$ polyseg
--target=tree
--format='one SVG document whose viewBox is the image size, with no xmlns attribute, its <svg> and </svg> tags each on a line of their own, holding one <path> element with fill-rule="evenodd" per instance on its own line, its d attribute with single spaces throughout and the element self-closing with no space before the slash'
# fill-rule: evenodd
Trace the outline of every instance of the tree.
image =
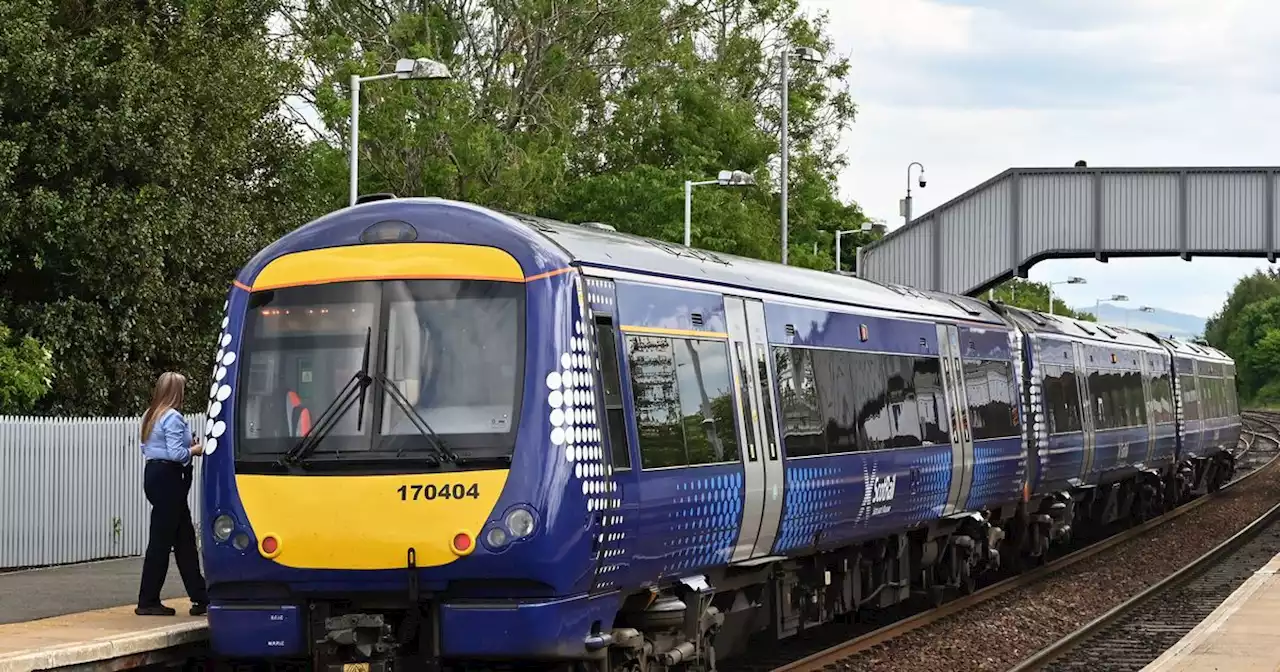
<svg viewBox="0 0 1280 672">
<path fill-rule="evenodd" d="M 0 321 L 41 341 L 53 354 L 53 388 L 37 408 L 44 412 L 87 414 L 138 413 L 156 373 L 172 368 L 194 377 L 205 375 L 221 305 L 234 273 L 265 243 L 315 214 L 305 144 L 277 110 L 296 77 L 296 69 L 276 53 L 267 34 L 267 18 L 279 8 L 272 0 L 154 0 L 144 3 L 90 2 L 83 0 L 0 0 L 0 272 L 6 279 L 0 294 Z"/>
<path fill-rule="evenodd" d="M 1242 399 L 1253 402 L 1274 404 L 1280 401 L 1280 371 L 1280 272 L 1269 269 L 1241 277 L 1221 309 L 1206 322 L 1205 339 L 1207 343 L 1224 351 L 1235 360 L 1237 372 L 1237 391 Z"/>
<path fill-rule="evenodd" d="M 1237 329 L 1237 322 L 1242 312 L 1252 303 L 1280 295 L 1280 270 L 1267 269 L 1257 271 L 1238 280 L 1223 307 L 1206 321 L 1204 337 L 1206 341 L 1215 347 L 1231 352 L 1229 341 Z"/>
<path fill-rule="evenodd" d="M 1018 278 L 1014 278 L 996 287 L 994 293 L 996 300 L 1005 304 L 1036 311 L 1048 312 L 1050 289 L 1047 284 Z M 1096 317 L 1090 313 L 1071 309 L 1062 300 L 1055 296 L 1053 302 L 1054 314 L 1090 321 L 1096 321 Z"/>
<path fill-rule="evenodd" d="M 683 181 L 709 178 L 722 168 L 750 171 L 761 186 L 747 189 L 699 188 L 693 201 L 693 242 L 697 247 L 768 259 L 780 258 L 776 178 L 779 114 L 777 49 L 785 40 L 831 52 L 824 18 L 811 20 L 799 15 L 797 0 L 689 2 L 685 0 L 455 0 L 425 4 L 412 0 L 304 0 L 289 15 L 291 45 L 314 73 L 300 97 L 320 115 L 315 130 L 329 174 L 344 162 L 349 113 L 348 76 L 383 69 L 400 57 L 427 57 L 445 61 L 456 76 L 453 81 L 382 83 L 361 89 L 361 190 L 442 196 L 572 221 L 602 221 L 624 231 L 677 242 L 683 239 Z M 843 163 L 836 144 L 857 110 L 844 89 L 848 60 L 834 57 L 816 67 L 795 67 L 791 80 L 790 256 L 795 264 L 833 269 L 834 230 L 859 228 L 865 217 L 857 207 L 836 198 L 835 177 Z M 345 184 L 333 183 L 327 197 L 330 205 L 343 203 Z M 848 250 L 873 238 L 861 233 Z"/>
<path fill-rule="evenodd" d="M 53 373 L 52 354 L 30 336 L 17 337 L 6 327 L 0 324 L 0 414 L 22 414 L 30 412 L 38 400 L 49 391 Z"/>
</svg>

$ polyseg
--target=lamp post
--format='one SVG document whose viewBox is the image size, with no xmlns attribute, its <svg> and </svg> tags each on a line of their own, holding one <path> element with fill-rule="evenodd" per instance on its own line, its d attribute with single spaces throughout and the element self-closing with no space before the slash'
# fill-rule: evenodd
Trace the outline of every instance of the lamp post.
<svg viewBox="0 0 1280 672">
<path fill-rule="evenodd" d="M 1100 307 L 1100 303 L 1104 300 L 1110 302 L 1126 302 L 1130 299 L 1127 295 L 1119 294 L 1114 294 L 1109 297 L 1099 298 L 1095 300 L 1095 308 L 1094 315 L 1096 320 L 1098 317 L 1098 311 Z"/>
<path fill-rule="evenodd" d="M 780 163 L 781 187 L 780 195 L 781 203 L 781 264 L 788 264 L 788 192 L 789 170 L 789 135 L 788 120 L 789 98 L 788 88 L 789 80 L 789 60 L 792 55 L 802 62 L 817 63 L 824 59 L 824 55 L 815 49 L 807 47 L 796 47 L 790 44 L 782 46 L 780 58 L 781 120 L 781 159 Z"/>
<path fill-rule="evenodd" d="M 692 190 L 693 186 L 714 185 L 732 187 L 751 186 L 756 184 L 753 176 L 741 170 L 721 170 L 718 175 L 717 179 L 701 181 L 685 181 L 684 186 L 685 192 L 684 215 L 684 246 L 691 247 L 691 210 Z"/>
<path fill-rule="evenodd" d="M 1138 312 L 1145 313 L 1153 313 L 1155 309 L 1153 307 L 1144 305 L 1139 307 Z M 1126 311 L 1126 319 L 1125 326 L 1128 327 L 1130 315 L 1128 311 Z"/>
<path fill-rule="evenodd" d="M 444 64 L 425 58 L 417 59 L 399 59 L 393 72 L 367 76 L 352 75 L 350 79 L 351 99 L 350 126 L 350 186 L 349 205 L 355 205 L 358 195 L 358 165 L 359 113 L 360 87 L 363 82 L 395 78 L 405 80 L 428 79 L 449 79 L 453 76 Z"/>
<path fill-rule="evenodd" d="M 1053 286 L 1061 284 L 1087 284 L 1086 279 L 1076 276 L 1070 276 L 1066 281 L 1051 282 L 1045 283 L 1048 285 L 1049 293 L 1049 314 L 1054 316 L 1054 303 Z"/>
<path fill-rule="evenodd" d="M 912 217 L 911 176 L 911 169 L 918 166 L 921 170 L 918 178 L 920 188 L 926 188 L 926 180 L 924 176 L 925 167 L 919 162 L 913 161 L 908 165 L 907 172 L 907 182 L 906 197 L 901 201 L 900 213 L 904 218 L 904 224 L 910 224 Z"/>
<path fill-rule="evenodd" d="M 842 271 L 841 258 L 841 238 L 843 235 L 862 232 L 859 230 L 837 230 L 835 234 L 835 262 L 837 274 Z"/>
</svg>

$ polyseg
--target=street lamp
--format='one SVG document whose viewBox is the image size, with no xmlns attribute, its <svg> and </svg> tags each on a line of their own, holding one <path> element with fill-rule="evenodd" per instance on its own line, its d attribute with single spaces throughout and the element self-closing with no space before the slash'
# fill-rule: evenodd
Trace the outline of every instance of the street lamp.
<svg viewBox="0 0 1280 672">
<path fill-rule="evenodd" d="M 837 230 L 835 234 L 835 262 L 837 274 L 842 271 L 841 260 L 841 237 L 848 234 L 868 232 L 872 230 L 873 225 L 870 221 L 862 223 L 860 229 L 856 230 Z"/>
<path fill-rule="evenodd" d="M 1076 276 L 1072 276 L 1064 281 L 1050 282 L 1046 283 L 1049 290 L 1049 314 L 1054 316 L 1054 307 L 1053 286 L 1061 284 L 1087 284 L 1086 279 Z"/>
<path fill-rule="evenodd" d="M 1102 301 L 1115 302 L 1125 302 L 1129 300 L 1128 295 L 1118 294 L 1114 294 L 1108 298 L 1099 298 L 1095 300 L 1095 308 L 1094 315 L 1096 319 L 1098 316 L 1098 310 Z"/>
<path fill-rule="evenodd" d="M 1155 309 L 1153 307 L 1144 305 L 1138 308 L 1138 312 L 1145 313 L 1153 313 Z M 1125 316 L 1125 326 L 1128 327 L 1130 323 L 1130 311 L 1126 311 Z"/>
<path fill-rule="evenodd" d="M 785 266 L 788 262 L 788 225 L 789 135 L 788 120 L 789 98 L 788 88 L 789 80 L 789 59 L 793 56 L 802 62 L 817 63 L 824 60 L 824 53 L 812 48 L 784 45 L 781 51 L 780 85 L 781 93 L 781 163 L 780 167 L 781 181 L 781 261 Z"/>
<path fill-rule="evenodd" d="M 354 74 L 350 77 L 351 100 L 350 125 L 350 190 L 349 205 L 355 205 L 358 194 L 358 157 L 360 84 L 364 82 L 395 78 L 405 80 L 430 79 L 449 79 L 453 76 L 444 64 L 425 58 L 417 59 L 399 59 L 393 72 L 361 77 Z"/>
<path fill-rule="evenodd" d="M 718 173 L 717 179 L 701 181 L 685 181 L 684 240 L 685 247 L 691 246 L 691 206 L 692 190 L 693 186 L 714 185 L 733 187 L 751 186 L 756 184 L 753 176 L 741 170 L 723 170 Z"/>
<path fill-rule="evenodd" d="M 919 162 L 912 161 L 908 166 L 907 171 L 907 185 L 906 196 L 901 203 L 900 209 L 900 213 L 904 218 L 904 224 L 910 224 L 912 217 L 911 175 L 911 169 L 918 166 L 921 170 L 918 178 L 920 188 L 926 188 L 926 180 L 924 176 L 925 167 Z"/>
</svg>

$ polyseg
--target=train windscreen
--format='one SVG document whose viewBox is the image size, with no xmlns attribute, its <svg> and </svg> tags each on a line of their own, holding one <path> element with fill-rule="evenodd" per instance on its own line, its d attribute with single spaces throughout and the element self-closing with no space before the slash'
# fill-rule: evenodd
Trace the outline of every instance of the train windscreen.
<svg viewBox="0 0 1280 672">
<path fill-rule="evenodd" d="M 516 283 L 464 280 L 391 280 L 302 286 L 255 293 L 250 304 L 238 394 L 237 455 L 244 460 L 267 459 L 302 453 L 308 462 L 419 460 L 463 464 L 508 459 L 513 451 L 522 380 L 524 332 L 524 287 Z"/>
</svg>

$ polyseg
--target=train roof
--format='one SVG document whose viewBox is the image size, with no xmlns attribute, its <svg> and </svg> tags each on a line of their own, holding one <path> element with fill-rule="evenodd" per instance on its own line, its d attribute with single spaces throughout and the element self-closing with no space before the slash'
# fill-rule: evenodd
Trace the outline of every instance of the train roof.
<svg viewBox="0 0 1280 672">
<path fill-rule="evenodd" d="M 1098 344 L 1119 345 L 1145 350 L 1160 350 L 1157 338 L 1147 333 L 1123 327 L 1101 324 L 1058 315 L 1054 315 L 1012 306 L 1002 305 L 1001 310 L 1028 332 L 1057 336 L 1068 340 Z"/>
<path fill-rule="evenodd" d="M 1206 361 L 1226 363 L 1234 363 L 1233 359 L 1225 353 L 1211 346 L 1183 341 L 1177 339 L 1170 336 L 1159 338 L 1164 343 L 1179 356 Z"/>
<path fill-rule="evenodd" d="M 597 223 L 572 224 L 519 213 L 501 212 L 541 233 L 565 251 L 578 263 L 585 266 L 699 282 L 869 308 L 965 321 L 987 322 L 995 326 L 1008 326 L 996 312 L 960 297 L 934 296 L 905 286 L 883 285 L 859 278 L 704 250 L 621 232 Z"/>
</svg>

